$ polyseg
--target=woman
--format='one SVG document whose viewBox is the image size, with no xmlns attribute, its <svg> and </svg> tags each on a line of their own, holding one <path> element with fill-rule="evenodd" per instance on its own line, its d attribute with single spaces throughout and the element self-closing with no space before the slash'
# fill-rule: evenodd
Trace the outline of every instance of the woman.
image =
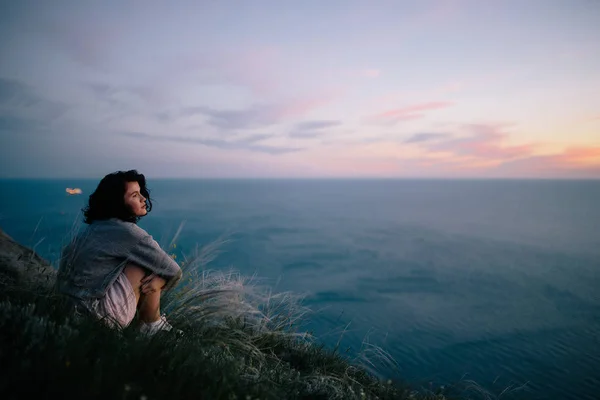
<svg viewBox="0 0 600 400">
<path fill-rule="evenodd" d="M 114 172 L 104 177 L 89 198 L 89 205 L 83 210 L 87 226 L 63 249 L 58 274 L 57 289 L 74 301 L 76 307 L 105 320 L 110 326 L 125 327 L 129 325 L 138 310 L 141 332 L 152 335 L 160 330 L 172 330 L 171 326 L 160 312 L 160 297 L 162 292 L 171 288 L 180 280 L 182 273 L 179 266 L 158 244 L 147 232 L 138 226 L 137 221 L 151 211 L 152 205 L 144 176 L 135 170 Z"/>
</svg>

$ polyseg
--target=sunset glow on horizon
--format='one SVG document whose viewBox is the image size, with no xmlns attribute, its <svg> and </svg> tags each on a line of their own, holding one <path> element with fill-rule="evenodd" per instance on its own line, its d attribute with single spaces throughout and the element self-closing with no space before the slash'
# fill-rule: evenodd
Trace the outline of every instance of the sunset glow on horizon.
<svg viewBox="0 0 600 400">
<path fill-rule="evenodd" d="M 151 177 L 277 177 L 520 178 L 600 178 L 600 2 L 585 0 L 480 1 L 462 0 L 253 2 L 235 1 L 129 1 L 123 2 L 27 1 L 4 2 L 0 7 L 0 167 L 0 177 L 98 177 L 119 169 L 137 169 Z"/>
</svg>

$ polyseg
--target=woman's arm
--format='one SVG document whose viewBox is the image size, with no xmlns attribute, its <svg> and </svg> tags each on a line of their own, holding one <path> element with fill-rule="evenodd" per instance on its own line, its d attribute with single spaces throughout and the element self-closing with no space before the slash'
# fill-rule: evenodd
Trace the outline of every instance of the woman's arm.
<svg viewBox="0 0 600 400">
<path fill-rule="evenodd" d="M 182 273 L 181 269 L 177 263 L 170 257 L 150 235 L 146 235 L 128 252 L 127 261 L 146 269 L 162 278 L 166 280 L 166 284 L 164 290 L 170 289 L 181 279 Z"/>
</svg>

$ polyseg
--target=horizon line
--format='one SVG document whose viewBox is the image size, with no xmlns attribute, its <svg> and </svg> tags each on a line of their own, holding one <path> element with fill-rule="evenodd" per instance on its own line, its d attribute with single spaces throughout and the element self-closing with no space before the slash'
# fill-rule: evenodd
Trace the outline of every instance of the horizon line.
<svg viewBox="0 0 600 400">
<path fill-rule="evenodd" d="M 169 177 L 152 177 L 144 173 L 147 179 L 155 181 L 158 180 L 319 180 L 323 181 L 328 180 L 360 180 L 364 181 L 369 180 L 425 180 L 438 181 L 442 180 L 449 181 L 538 181 L 542 180 L 547 181 L 600 181 L 600 177 L 179 177 L 175 176 Z M 105 175 L 91 177 L 69 177 L 65 176 L 51 177 L 0 177 L 0 180 L 95 180 L 100 179 Z"/>
</svg>

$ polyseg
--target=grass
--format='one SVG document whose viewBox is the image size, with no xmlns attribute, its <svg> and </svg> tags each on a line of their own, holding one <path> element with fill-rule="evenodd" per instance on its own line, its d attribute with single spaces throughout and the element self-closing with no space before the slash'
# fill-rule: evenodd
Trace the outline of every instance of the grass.
<svg viewBox="0 0 600 400">
<path fill-rule="evenodd" d="M 323 347 L 310 335 L 298 329 L 307 312 L 297 297 L 289 293 L 273 294 L 254 280 L 237 274 L 206 270 L 206 266 L 215 256 L 218 243 L 196 251 L 192 257 L 181 261 L 185 276 L 177 287 L 163 296 L 163 308 L 172 324 L 186 333 L 181 337 L 166 331 L 148 339 L 137 334 L 135 324 L 121 331 L 111 329 L 98 321 L 74 315 L 65 307 L 64 301 L 49 288 L 17 285 L 8 278 L 0 280 L 0 365 L 8 366 L 0 376 L 0 391 L 5 399 L 29 398 L 94 399 L 188 399 L 447 399 L 441 390 L 412 390 L 399 381 L 381 381 L 368 372 L 373 360 L 393 361 L 381 348 L 367 345 L 354 361 L 334 350 Z"/>
</svg>

